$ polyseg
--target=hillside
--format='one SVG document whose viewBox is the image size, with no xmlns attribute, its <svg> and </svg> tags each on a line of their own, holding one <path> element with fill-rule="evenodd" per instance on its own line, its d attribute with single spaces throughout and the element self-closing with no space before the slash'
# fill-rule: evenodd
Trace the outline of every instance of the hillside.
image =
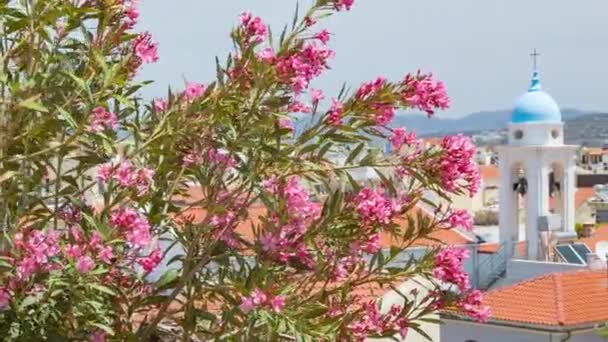
<svg viewBox="0 0 608 342">
<path fill-rule="evenodd" d="M 473 113 L 457 119 L 437 118 L 436 117 L 430 118 L 424 115 L 418 114 L 402 114 L 397 116 L 390 125 L 394 127 L 404 126 L 415 131 L 421 136 L 427 136 L 442 135 L 458 133 L 469 133 L 485 131 L 498 131 L 505 128 L 510 119 L 510 111 L 506 110 L 498 110 L 496 111 L 486 111 Z M 591 114 L 590 113 L 573 109 L 567 109 L 562 111 L 562 116 L 566 121 Z"/>
</svg>

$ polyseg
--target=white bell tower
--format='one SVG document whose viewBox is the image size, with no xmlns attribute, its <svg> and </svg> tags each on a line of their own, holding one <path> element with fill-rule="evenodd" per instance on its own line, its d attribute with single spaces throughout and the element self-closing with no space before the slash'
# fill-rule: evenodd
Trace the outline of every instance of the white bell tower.
<svg viewBox="0 0 608 342">
<path fill-rule="evenodd" d="M 549 206 L 551 197 L 553 197 L 554 213 L 561 217 L 561 232 L 574 232 L 575 205 L 574 196 L 576 189 L 576 168 L 574 157 L 577 146 L 571 145 L 564 145 L 563 126 L 560 109 L 550 95 L 542 91 L 538 72 L 536 68 L 536 58 L 538 54 L 534 51 L 535 68 L 529 90 L 517 100 L 507 127 L 508 131 L 508 144 L 497 147 L 500 172 L 499 211 L 500 243 L 511 254 L 514 250 L 514 244 L 520 241 L 526 240 L 526 255 L 520 256 L 532 260 L 544 260 L 545 256 L 541 248 L 539 225 L 539 218 L 551 214 Z M 525 237 L 520 235 L 520 195 L 525 201 Z"/>
</svg>

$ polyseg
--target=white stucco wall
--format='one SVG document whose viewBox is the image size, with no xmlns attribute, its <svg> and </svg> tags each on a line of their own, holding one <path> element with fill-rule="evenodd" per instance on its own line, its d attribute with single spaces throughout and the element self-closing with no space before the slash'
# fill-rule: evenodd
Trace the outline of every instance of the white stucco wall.
<svg viewBox="0 0 608 342">
<path fill-rule="evenodd" d="M 531 330 L 529 329 L 521 329 L 498 326 L 487 324 L 479 324 L 449 320 L 445 320 L 440 328 L 440 334 L 441 342 L 464 342 L 468 341 L 483 342 L 559 342 L 563 341 L 574 342 L 606 342 L 596 334 L 594 330 L 590 330 L 579 332 L 573 332 L 567 340 L 567 333 L 555 333 Z"/>
</svg>

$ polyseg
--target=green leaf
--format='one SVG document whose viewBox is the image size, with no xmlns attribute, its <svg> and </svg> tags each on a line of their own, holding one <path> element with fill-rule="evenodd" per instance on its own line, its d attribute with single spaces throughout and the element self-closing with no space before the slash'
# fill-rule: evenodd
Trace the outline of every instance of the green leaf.
<svg viewBox="0 0 608 342">
<path fill-rule="evenodd" d="M 25 108 L 36 111 L 46 113 L 48 113 L 48 109 L 39 101 L 40 96 L 36 95 L 19 103 L 19 107 Z"/>
<path fill-rule="evenodd" d="M 352 161 L 356 159 L 361 152 L 365 146 L 365 144 L 363 143 L 358 144 L 355 149 L 350 153 L 345 162 L 345 165 L 349 165 Z"/>
<path fill-rule="evenodd" d="M 90 288 L 109 295 L 115 296 L 116 294 L 116 293 L 107 287 L 94 283 L 88 283 L 86 286 Z"/>
<path fill-rule="evenodd" d="M 19 306 L 19 312 L 27 307 L 37 303 L 39 301 L 39 297 L 37 296 L 31 295 L 24 298 Z"/>
<path fill-rule="evenodd" d="M 102 330 L 108 334 L 112 336 L 114 335 L 114 332 L 112 328 L 106 325 L 100 323 L 96 323 L 94 322 L 89 324 L 96 327 Z"/>
<path fill-rule="evenodd" d="M 178 278 L 179 274 L 177 270 L 175 269 L 171 269 L 163 274 L 155 284 L 158 289 L 163 289 L 172 283 Z"/>
<path fill-rule="evenodd" d="M 4 182 L 5 181 L 10 180 L 16 173 L 16 171 L 14 171 L 10 170 L 5 172 L 1 175 L 0 176 L 0 183 Z"/>
</svg>

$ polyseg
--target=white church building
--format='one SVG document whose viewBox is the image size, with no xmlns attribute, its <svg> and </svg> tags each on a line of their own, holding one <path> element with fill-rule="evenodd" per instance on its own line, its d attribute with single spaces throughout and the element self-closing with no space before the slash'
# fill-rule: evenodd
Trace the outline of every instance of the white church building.
<svg viewBox="0 0 608 342">
<path fill-rule="evenodd" d="M 506 144 L 497 148 L 500 174 L 499 201 L 499 247 L 497 252 L 473 265 L 479 284 L 485 284 L 485 297 L 492 313 L 487 323 L 479 324 L 456 312 L 445 312 L 441 314 L 440 338 L 441 342 L 520 342 L 553 341 L 594 342 L 606 341 L 597 334 L 597 328 L 608 321 L 608 276 L 606 269 L 605 253 L 600 242 L 592 247 L 596 254 L 583 241 L 578 239 L 575 230 L 575 213 L 576 171 L 575 156 L 578 146 L 564 144 L 564 125 L 559 107 L 550 95 L 542 90 L 539 73 L 535 69 L 529 90 L 517 99 L 507 126 L 508 140 Z M 554 209 L 550 210 L 550 199 L 554 204 Z M 524 214 L 523 226 L 520 218 Z"/>
<path fill-rule="evenodd" d="M 500 244 L 512 252 L 514 244 L 522 240 L 526 240 L 526 259 L 549 261 L 549 237 L 556 239 L 575 236 L 574 203 L 576 171 L 575 156 L 578 146 L 564 144 L 564 125 L 559 107 L 552 97 L 541 89 L 539 73 L 535 70 L 529 90 L 516 101 L 508 127 L 508 144 L 497 147 L 500 172 L 499 212 Z M 520 194 L 525 194 L 525 236 L 520 236 L 519 221 Z M 554 197 L 556 204 L 556 214 L 549 213 L 549 197 Z"/>
</svg>

